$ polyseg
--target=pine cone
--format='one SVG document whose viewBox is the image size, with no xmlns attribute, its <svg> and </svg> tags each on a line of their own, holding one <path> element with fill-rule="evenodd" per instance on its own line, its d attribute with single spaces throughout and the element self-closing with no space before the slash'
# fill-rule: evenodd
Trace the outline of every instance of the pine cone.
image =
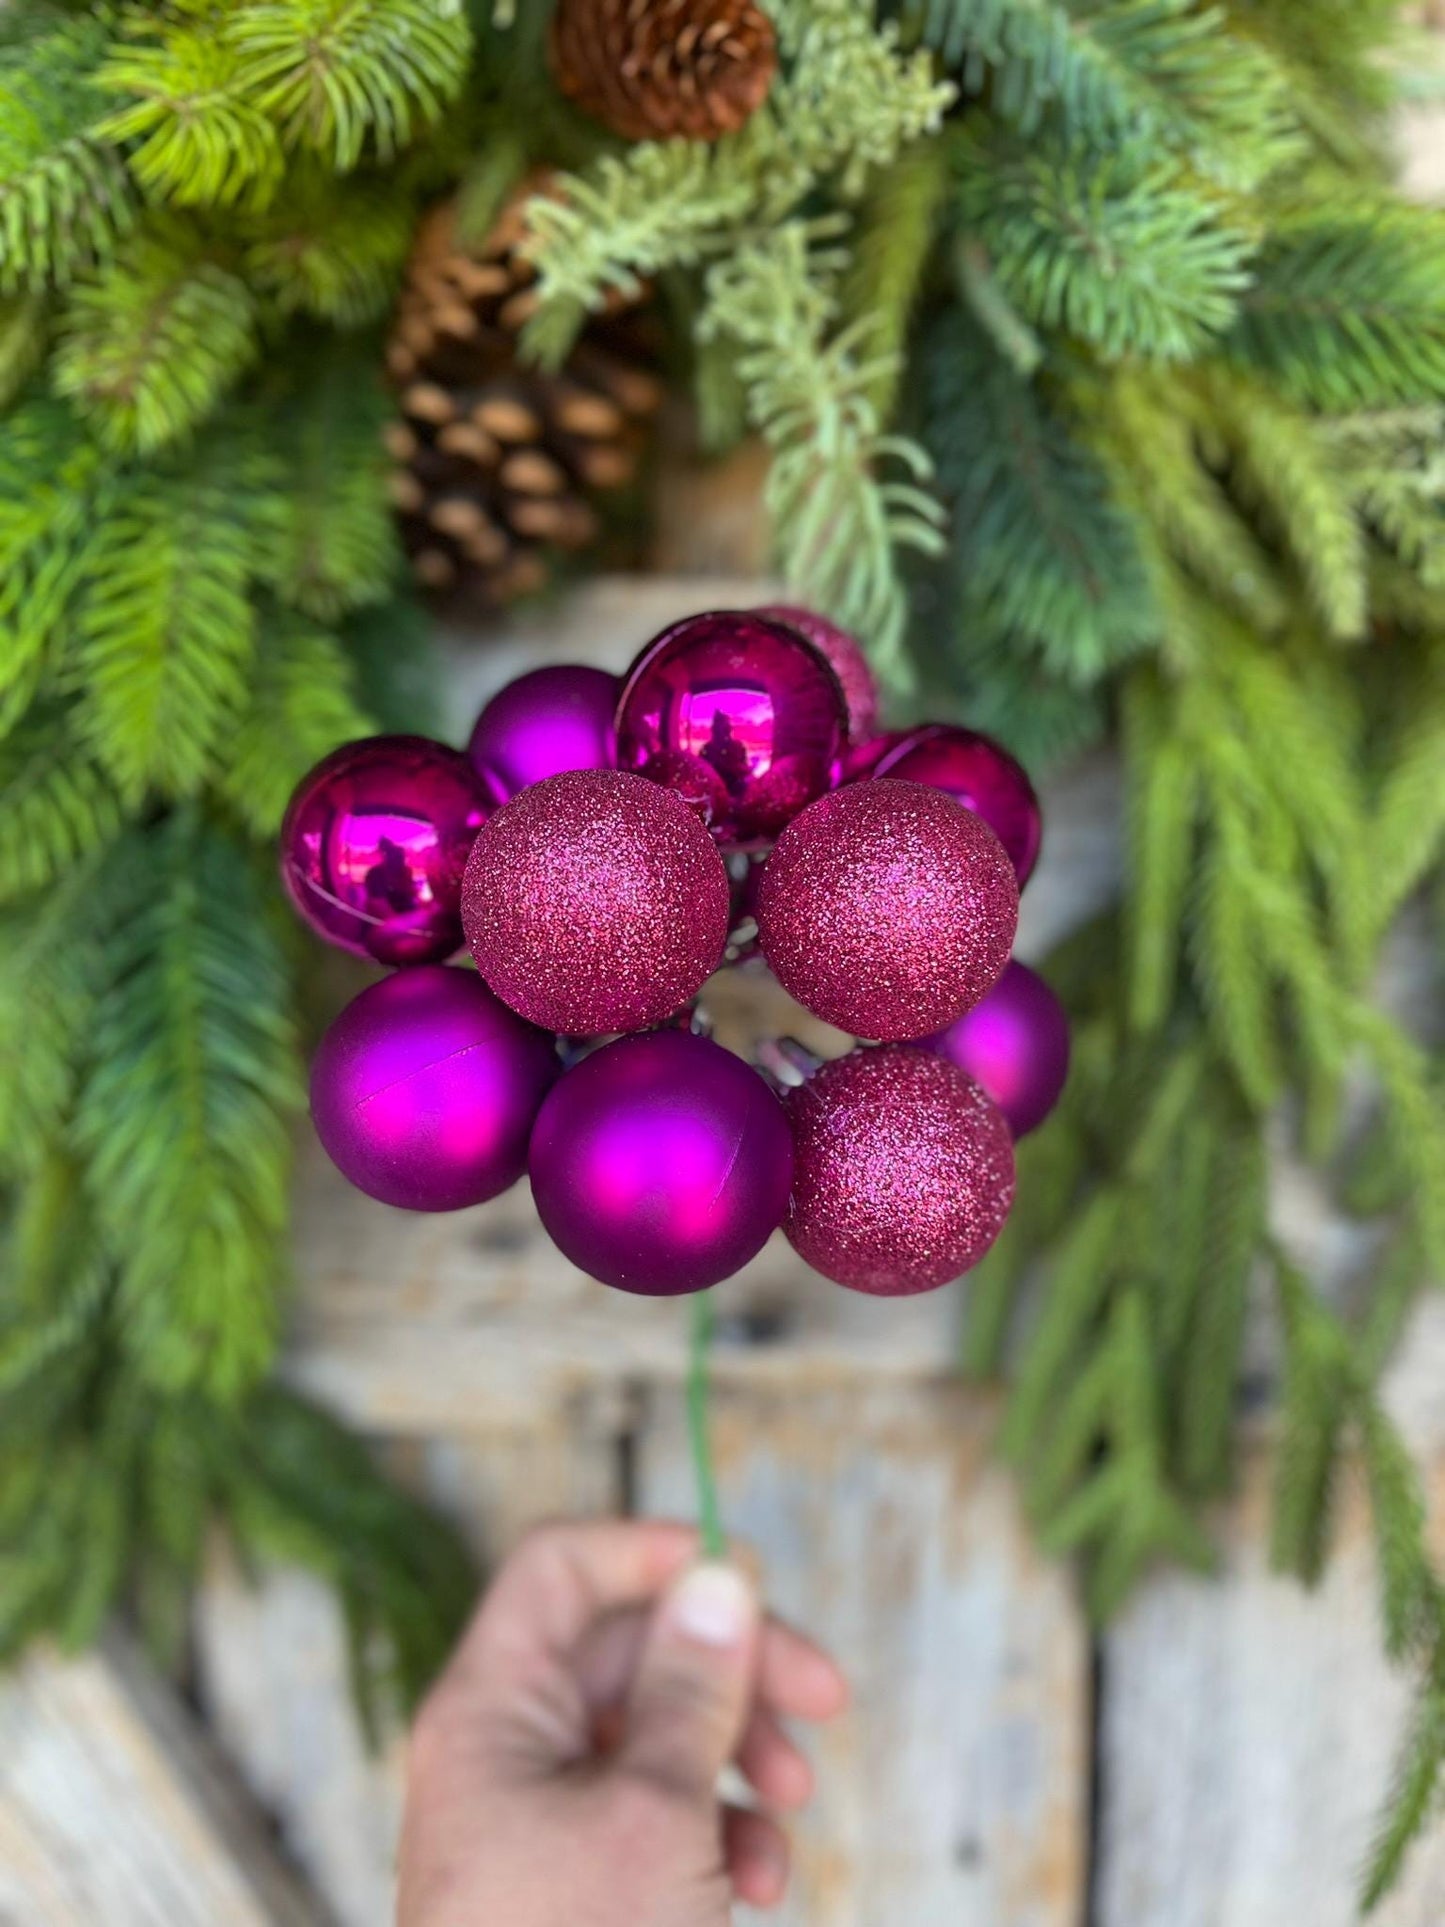
<svg viewBox="0 0 1445 1927">
<path fill-rule="evenodd" d="M 517 250 L 524 233 L 524 203 L 540 184 L 532 180 L 509 204 L 481 247 L 467 250 L 456 239 L 454 206 L 436 208 L 420 229 L 386 358 L 399 392 L 401 418 L 388 428 L 388 446 L 396 461 L 391 494 L 417 578 L 430 591 L 459 591 L 493 604 L 535 590 L 547 579 L 550 552 L 586 548 L 601 528 L 593 500 L 632 481 L 663 392 L 647 337 L 642 299 L 616 301 L 588 324 L 564 366 L 555 374 L 522 364 L 517 353 L 519 332 L 535 307 L 534 270 Z"/>
<path fill-rule="evenodd" d="M 558 0 L 551 29 L 551 65 L 561 92 L 619 136 L 629 140 L 684 138 L 707 142 L 740 128 L 767 96 L 777 65 L 776 34 L 770 18 L 751 0 Z"/>
</svg>

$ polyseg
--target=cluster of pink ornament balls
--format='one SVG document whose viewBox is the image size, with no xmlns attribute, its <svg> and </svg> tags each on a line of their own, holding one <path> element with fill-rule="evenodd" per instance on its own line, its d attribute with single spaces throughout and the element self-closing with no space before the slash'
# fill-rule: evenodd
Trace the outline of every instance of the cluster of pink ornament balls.
<svg viewBox="0 0 1445 1927">
<path fill-rule="evenodd" d="M 695 615 L 648 643 L 622 679 L 576 665 L 538 670 L 511 683 L 482 710 L 465 755 L 423 737 L 379 736 L 338 749 L 299 784 L 283 829 L 282 873 L 299 911 L 327 940 L 399 970 L 358 995 L 325 1034 L 312 1069 L 312 1114 L 324 1147 L 350 1181 L 378 1200 L 415 1211 L 460 1209 L 499 1194 L 527 1169 L 542 1222 L 563 1253 L 602 1283 L 657 1296 L 705 1289 L 746 1264 L 780 1224 L 805 1259 L 839 1284 L 886 1296 L 929 1290 L 965 1272 L 993 1243 L 1013 1203 L 1015 1137 L 1042 1121 L 1067 1075 L 1068 1025 L 1052 991 L 1011 956 L 1020 891 L 1039 853 L 1039 806 L 1022 768 L 988 737 L 942 724 L 878 735 L 877 692 L 859 643 L 810 611 L 780 608 Z M 709 974 L 756 951 L 803 1007 L 867 1041 L 788 1091 L 690 1027 L 692 1003 Z M 465 939 L 477 970 L 446 965 Z"/>
</svg>

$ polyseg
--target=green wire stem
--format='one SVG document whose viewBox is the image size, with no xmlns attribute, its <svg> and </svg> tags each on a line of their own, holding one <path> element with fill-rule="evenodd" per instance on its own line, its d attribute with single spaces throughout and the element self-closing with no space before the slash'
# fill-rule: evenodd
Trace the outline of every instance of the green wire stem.
<svg viewBox="0 0 1445 1927">
<path fill-rule="evenodd" d="M 690 1338 L 686 1396 L 689 1434 L 697 1489 L 699 1520 L 703 1554 L 709 1559 L 720 1559 L 726 1556 L 727 1546 L 720 1515 L 709 1428 L 709 1353 L 714 1327 L 714 1309 L 711 1289 L 690 1294 Z"/>
</svg>

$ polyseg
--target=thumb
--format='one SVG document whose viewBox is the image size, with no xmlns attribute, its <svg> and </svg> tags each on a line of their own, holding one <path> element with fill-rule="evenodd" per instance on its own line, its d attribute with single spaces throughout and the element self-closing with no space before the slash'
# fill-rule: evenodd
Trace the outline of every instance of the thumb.
<svg viewBox="0 0 1445 1927">
<path fill-rule="evenodd" d="M 682 1795 L 712 1800 L 716 1778 L 738 1746 L 750 1711 L 757 1656 L 760 1608 L 743 1574 L 724 1564 L 704 1563 L 685 1572 L 660 1603 L 644 1643 L 630 1697 L 622 1764 Z"/>
</svg>

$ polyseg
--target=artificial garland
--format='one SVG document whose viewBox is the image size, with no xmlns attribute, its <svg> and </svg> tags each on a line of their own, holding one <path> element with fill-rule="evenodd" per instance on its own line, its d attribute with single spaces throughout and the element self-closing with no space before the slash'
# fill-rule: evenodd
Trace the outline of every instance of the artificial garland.
<svg viewBox="0 0 1445 1927">
<path fill-rule="evenodd" d="M 1427 1813 L 1445 1756 L 1445 1595 L 1427 1560 L 1418 1481 L 1374 1387 L 1416 1290 L 1445 1255 L 1445 1150 L 1437 1067 L 1369 995 L 1379 948 L 1409 898 L 1439 880 L 1445 816 L 1445 531 L 1437 451 L 1445 406 L 1445 230 L 1390 190 L 1386 140 L 1402 10 L 1390 0 L 917 0 L 769 0 L 775 68 L 753 24 L 740 114 L 694 121 L 704 69 L 590 79 L 593 100 L 646 102 L 647 128 L 705 135 L 618 143 L 565 99 L 547 7 L 451 9 L 409 0 L 271 0 L 96 8 L 18 0 L 0 16 L 0 797 L 0 1163 L 6 1195 L 0 1483 L 7 1645 L 47 1628 L 84 1638 L 123 1592 L 174 1640 L 210 1513 L 336 1577 L 361 1639 L 413 1691 L 444 1648 L 469 1584 L 452 1540 L 384 1487 L 330 1422 L 263 1383 L 274 1345 L 291 1115 L 300 1093 L 295 963 L 261 862 L 294 781 L 325 749 L 403 716 L 376 664 L 404 632 L 387 496 L 382 328 L 423 206 L 458 184 L 458 218 L 481 237 L 532 164 L 555 170 L 526 219 L 536 293 L 523 347 L 555 368 L 608 299 L 650 283 L 716 445 L 752 427 L 773 450 L 767 501 L 791 591 L 861 635 L 896 697 L 998 734 L 1031 765 L 1109 730 L 1122 742 L 1131 798 L 1125 902 L 1050 964 L 1074 1021 L 1075 1069 L 1058 1113 L 1021 1151 L 1021 1203 L 967 1291 L 967 1368 L 1014 1378 L 1004 1435 L 1047 1543 L 1080 1554 L 1101 1614 L 1157 1555 L 1208 1560 L 1199 1507 L 1228 1484 L 1245 1306 L 1257 1279 L 1273 1291 L 1284 1355 L 1276 1556 L 1309 1579 L 1326 1557 L 1333 1469 L 1347 1444 L 1364 1453 L 1378 1525 L 1387 1641 L 1425 1680 L 1419 1722 L 1368 1887 L 1383 1892 Z M 1264 1124 L 1283 1104 L 1383 1242 L 1355 1315 L 1323 1301 L 1267 1226 Z M 1374 1096 L 1366 1129 L 1341 1136 L 1346 1075 L 1364 1071 Z M 1009 1338 L 1021 1279 L 1039 1274 L 1038 1317 Z"/>
</svg>

